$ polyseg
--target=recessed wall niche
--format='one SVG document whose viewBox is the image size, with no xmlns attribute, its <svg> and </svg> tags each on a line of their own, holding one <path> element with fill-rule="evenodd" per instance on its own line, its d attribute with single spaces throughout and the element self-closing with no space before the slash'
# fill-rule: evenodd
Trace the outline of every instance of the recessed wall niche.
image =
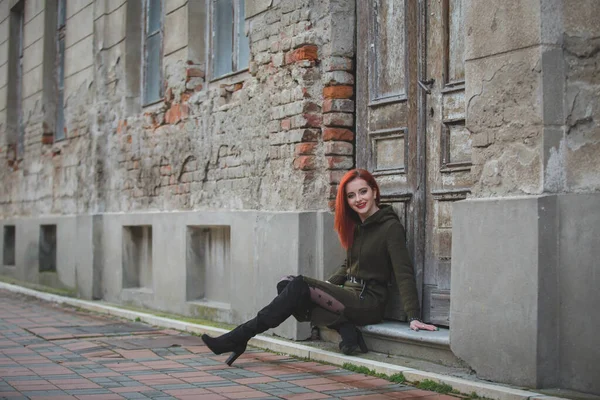
<svg viewBox="0 0 600 400">
<path fill-rule="evenodd" d="M 186 282 L 186 301 L 208 301 L 228 303 L 230 298 L 230 226 L 187 226 Z"/>
<path fill-rule="evenodd" d="M 152 240 L 152 226 L 148 225 L 142 225 L 138 226 L 123 226 L 122 261 L 122 288 L 143 288 L 152 290 L 152 249 L 153 245 Z"/>
<path fill-rule="evenodd" d="M 14 225 L 7 225 L 3 227 L 3 265 L 8 266 L 15 266 L 16 239 L 16 229 Z"/>
<path fill-rule="evenodd" d="M 39 251 L 38 255 L 39 259 L 39 272 L 56 272 L 56 260 L 57 246 L 56 225 L 40 225 L 39 247 Z"/>
</svg>

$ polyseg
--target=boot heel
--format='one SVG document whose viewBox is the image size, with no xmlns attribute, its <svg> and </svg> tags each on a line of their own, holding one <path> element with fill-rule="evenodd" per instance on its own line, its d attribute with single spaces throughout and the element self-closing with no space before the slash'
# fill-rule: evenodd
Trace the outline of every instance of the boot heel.
<svg viewBox="0 0 600 400">
<path fill-rule="evenodd" d="M 227 360 L 226 359 L 226 364 L 229 366 L 231 366 L 239 357 L 242 353 L 239 353 L 234 351 L 234 353 L 233 351 Z"/>
</svg>

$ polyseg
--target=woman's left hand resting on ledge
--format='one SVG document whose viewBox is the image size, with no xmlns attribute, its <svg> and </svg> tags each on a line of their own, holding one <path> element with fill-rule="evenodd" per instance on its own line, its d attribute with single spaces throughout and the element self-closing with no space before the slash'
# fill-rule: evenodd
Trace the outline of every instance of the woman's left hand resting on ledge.
<svg viewBox="0 0 600 400">
<path fill-rule="evenodd" d="M 436 326 L 428 324 L 422 322 L 417 320 L 414 320 L 410 322 L 410 328 L 415 331 L 424 330 L 433 331 L 437 331 L 438 329 Z"/>
</svg>

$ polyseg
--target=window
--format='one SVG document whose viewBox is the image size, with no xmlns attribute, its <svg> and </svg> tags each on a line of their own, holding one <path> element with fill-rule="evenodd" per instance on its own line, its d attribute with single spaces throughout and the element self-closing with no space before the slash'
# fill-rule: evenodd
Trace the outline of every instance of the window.
<svg viewBox="0 0 600 400">
<path fill-rule="evenodd" d="M 56 121 L 55 140 L 61 140 L 65 138 L 64 102 L 64 73 L 65 47 L 66 13 L 66 0 L 58 0 L 56 43 L 56 89 L 57 93 L 56 100 Z"/>
<path fill-rule="evenodd" d="M 7 145 L 15 151 L 16 159 L 22 159 L 24 151 L 24 132 L 25 134 L 22 105 L 23 49 L 24 11 L 24 1 L 20 1 L 10 10 L 9 30 L 10 28 L 8 77 L 9 77 L 7 92 L 8 99 L 7 106 L 7 122 L 8 130 Z"/>
<path fill-rule="evenodd" d="M 212 33 L 213 39 L 212 50 L 212 60 L 213 78 L 219 77 L 246 69 L 249 62 L 249 40 L 245 33 L 244 25 L 245 21 L 245 0 L 212 0 Z"/>
<path fill-rule="evenodd" d="M 146 105 L 156 102 L 162 99 L 162 64 L 161 66 L 163 37 L 162 30 L 162 0 L 145 0 L 144 46 L 143 83 L 143 104 Z"/>
</svg>

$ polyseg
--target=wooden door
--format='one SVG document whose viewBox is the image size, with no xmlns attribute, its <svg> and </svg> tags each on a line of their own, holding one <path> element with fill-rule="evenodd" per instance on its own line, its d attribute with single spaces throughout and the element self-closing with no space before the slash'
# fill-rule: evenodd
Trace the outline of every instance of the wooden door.
<svg viewBox="0 0 600 400">
<path fill-rule="evenodd" d="M 425 79 L 422 90 L 426 97 L 425 123 L 426 163 L 426 174 L 425 179 L 426 197 L 425 245 L 423 301 L 423 319 L 437 324 L 449 326 L 451 252 L 452 234 L 452 203 L 457 200 L 465 199 L 471 188 L 471 138 L 465 127 L 464 50 L 464 35 L 463 0 L 428 0 L 426 14 L 426 65 L 424 69 Z"/>
<path fill-rule="evenodd" d="M 397 210 L 407 231 L 408 247 L 414 260 L 417 285 L 422 300 L 424 320 L 448 326 L 449 306 L 451 226 L 451 201 L 466 197 L 470 162 L 470 143 L 464 128 L 464 72 L 462 50 L 462 13 L 461 0 L 357 0 L 357 87 L 356 96 L 357 118 L 357 166 L 371 171 L 379 182 L 383 201 L 392 204 Z M 392 297 L 387 314 L 388 318 L 405 319 L 398 293 Z"/>
</svg>

